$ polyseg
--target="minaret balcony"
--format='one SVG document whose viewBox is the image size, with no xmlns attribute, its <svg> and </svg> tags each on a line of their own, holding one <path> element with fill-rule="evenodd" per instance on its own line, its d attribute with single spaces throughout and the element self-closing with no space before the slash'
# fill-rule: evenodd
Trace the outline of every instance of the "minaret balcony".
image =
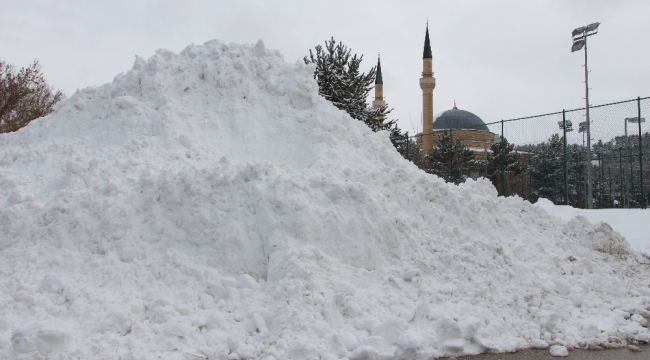
<svg viewBox="0 0 650 360">
<path fill-rule="evenodd" d="M 436 84 L 436 81 L 434 77 L 424 77 L 419 79 L 420 87 L 423 89 L 431 89 L 435 88 Z"/>
<path fill-rule="evenodd" d="M 372 107 L 375 108 L 380 108 L 386 105 L 386 102 L 382 99 L 372 100 Z"/>
</svg>

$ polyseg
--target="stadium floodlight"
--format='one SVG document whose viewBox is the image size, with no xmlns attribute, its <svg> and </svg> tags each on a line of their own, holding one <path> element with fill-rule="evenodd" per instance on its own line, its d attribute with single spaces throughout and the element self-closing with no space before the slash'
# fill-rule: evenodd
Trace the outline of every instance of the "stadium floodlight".
<svg viewBox="0 0 650 360">
<path fill-rule="evenodd" d="M 589 104 L 588 66 L 587 47 L 587 37 L 597 34 L 600 23 L 596 22 L 591 24 L 577 28 L 572 31 L 572 36 L 573 42 L 571 50 L 573 52 L 580 50 L 584 48 L 585 54 L 585 62 L 584 66 L 585 70 L 585 76 L 586 126 L 586 135 L 587 139 L 586 150 L 587 154 L 586 158 L 587 182 L 587 209 L 593 209 L 593 193 L 591 177 L 592 175 L 591 150 L 591 144 Z"/>
<path fill-rule="evenodd" d="M 596 22 L 596 23 L 589 24 L 586 28 L 586 31 L 587 33 L 596 32 L 598 27 L 600 24 L 600 22 Z"/>
<path fill-rule="evenodd" d="M 598 22 L 577 28 L 572 31 L 573 43 L 571 50 L 573 52 L 578 51 L 586 46 L 586 37 L 597 34 L 598 25 L 599 27 L 600 23 Z"/>
<path fill-rule="evenodd" d="M 574 37 L 581 35 L 584 33 L 587 27 L 584 26 L 573 30 L 572 35 Z"/>
<path fill-rule="evenodd" d="M 571 51 L 572 52 L 578 51 L 582 49 L 584 47 L 585 43 L 585 41 L 583 40 L 577 40 L 579 41 L 574 41 Z"/>
<path fill-rule="evenodd" d="M 581 40 L 585 37 L 593 35 L 597 33 L 597 30 L 600 24 L 599 22 L 595 22 L 586 26 L 584 26 L 577 28 L 572 31 L 572 36 L 574 39 L 574 41 Z"/>
<path fill-rule="evenodd" d="M 565 120 L 567 121 L 558 121 L 559 128 L 562 130 L 563 129 L 566 131 L 564 132 L 569 132 L 573 131 L 572 124 L 573 123 L 569 120 Z M 564 123 L 566 123 L 566 129 L 563 128 L 565 128 Z"/>
<path fill-rule="evenodd" d="M 586 121 L 584 122 L 580 122 L 579 125 L 579 133 L 581 133 L 586 131 L 587 125 Z"/>
<path fill-rule="evenodd" d="M 635 123 L 639 123 L 639 118 L 637 117 L 633 117 L 631 118 L 625 118 L 626 122 Z M 642 123 L 646 121 L 646 119 L 642 117 L 641 119 L 640 117 L 640 122 Z"/>
<path fill-rule="evenodd" d="M 637 123 L 641 122 L 641 123 L 645 122 L 645 118 L 641 117 L 639 121 L 639 117 L 632 117 L 628 118 L 625 118 L 624 123 L 625 133 L 624 131 L 626 142 L 629 148 L 629 146 L 627 125 L 629 123 Z"/>
</svg>

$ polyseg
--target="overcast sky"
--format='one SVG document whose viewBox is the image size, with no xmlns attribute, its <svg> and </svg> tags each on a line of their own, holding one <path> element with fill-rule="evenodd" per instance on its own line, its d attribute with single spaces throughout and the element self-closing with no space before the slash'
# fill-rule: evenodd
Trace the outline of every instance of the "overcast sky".
<svg viewBox="0 0 650 360">
<path fill-rule="evenodd" d="M 456 99 L 459 108 L 473 112 L 487 122 L 584 106 L 584 52 L 571 53 L 571 30 L 595 22 L 602 22 L 598 34 L 589 38 L 590 100 L 593 105 L 650 95 L 650 0 L 446 0 L 411 1 L 305 0 L 117 0 L 105 1 L 83 0 L 0 0 L 0 58 L 21 68 L 37 58 L 41 63 L 45 76 L 52 85 L 71 95 L 76 89 L 110 82 L 116 74 L 130 70 L 136 54 L 148 59 L 160 47 L 178 52 L 191 43 L 199 44 L 215 38 L 228 42 L 253 43 L 262 38 L 268 47 L 281 50 L 287 62 L 294 62 L 306 55 L 309 49 L 333 36 L 364 57 L 365 70 L 376 64 L 377 53 L 381 52 L 385 97 L 401 127 L 411 132 L 421 128 L 421 92 L 418 82 L 422 69 L 421 62 L 426 21 L 429 20 L 436 88 L 434 92 L 434 114 L 450 109 Z"/>
</svg>

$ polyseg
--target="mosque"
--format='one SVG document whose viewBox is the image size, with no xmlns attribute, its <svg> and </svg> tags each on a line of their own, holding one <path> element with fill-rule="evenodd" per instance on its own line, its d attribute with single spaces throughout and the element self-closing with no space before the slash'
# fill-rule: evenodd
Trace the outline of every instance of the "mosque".
<svg viewBox="0 0 650 360">
<path fill-rule="evenodd" d="M 431 152 L 438 141 L 443 135 L 451 133 L 452 137 L 459 140 L 474 153 L 475 159 L 485 159 L 491 145 L 495 138 L 495 134 L 490 131 L 481 118 L 468 111 L 458 109 L 455 103 L 453 108 L 443 112 L 434 119 L 433 110 L 433 91 L 436 85 L 436 81 L 432 69 L 432 54 L 427 23 L 424 45 L 422 77 L 418 80 L 422 91 L 422 132 L 416 134 L 416 141 L 423 151 Z M 383 97 L 383 81 L 380 60 L 378 58 L 377 71 L 375 83 L 375 98 L 371 105 L 375 108 L 380 108 L 386 104 Z"/>
</svg>

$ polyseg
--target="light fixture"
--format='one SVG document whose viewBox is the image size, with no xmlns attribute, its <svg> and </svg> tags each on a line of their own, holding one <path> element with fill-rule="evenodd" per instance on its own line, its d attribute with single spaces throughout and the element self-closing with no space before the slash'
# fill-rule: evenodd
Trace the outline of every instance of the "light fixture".
<svg viewBox="0 0 650 360">
<path fill-rule="evenodd" d="M 574 37 L 575 37 L 584 33 L 586 29 L 586 27 L 584 26 L 573 30 L 572 35 Z"/>
<path fill-rule="evenodd" d="M 581 40 L 574 41 L 573 46 L 572 44 L 571 52 L 579 51 L 580 50 L 584 47 L 585 43 L 585 40 L 581 39 Z"/>
<path fill-rule="evenodd" d="M 588 33 L 592 32 L 597 31 L 597 29 L 600 24 L 600 22 L 596 22 L 591 24 L 586 27 L 586 32 Z"/>
<path fill-rule="evenodd" d="M 587 129 L 587 124 L 585 120 L 584 122 L 580 122 L 579 125 L 579 132 L 581 133 L 586 131 Z"/>
<path fill-rule="evenodd" d="M 567 121 L 558 121 L 558 124 L 560 129 L 564 129 L 565 127 L 564 123 L 565 124 L 566 122 L 566 127 L 565 131 L 568 132 L 569 132 L 573 131 L 572 124 L 573 123 L 569 120 L 565 120 Z"/>
</svg>

